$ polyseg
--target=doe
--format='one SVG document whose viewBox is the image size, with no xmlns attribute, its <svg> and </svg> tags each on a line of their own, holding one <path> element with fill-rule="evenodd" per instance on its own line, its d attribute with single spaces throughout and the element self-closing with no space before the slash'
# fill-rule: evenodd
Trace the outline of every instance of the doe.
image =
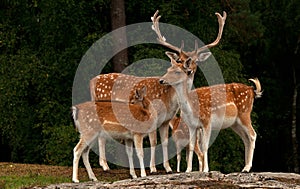
<svg viewBox="0 0 300 189">
<path fill-rule="evenodd" d="M 186 151 L 186 159 L 188 162 L 189 152 L 189 138 L 190 138 L 189 134 L 189 130 L 188 126 L 184 123 L 181 117 L 179 117 L 175 116 L 169 123 L 170 126 L 172 130 L 172 137 L 175 143 L 177 152 L 177 172 L 180 172 L 181 155 L 181 151 L 184 147 Z M 202 153 L 198 144 L 199 136 L 200 133 L 197 133 L 196 140 L 195 148 L 195 152 L 198 157 L 199 167 L 199 171 L 203 171 L 203 153 Z"/>
<path fill-rule="evenodd" d="M 145 97 L 146 93 L 146 87 L 142 87 L 141 89 L 136 90 L 130 104 L 121 101 L 107 102 L 99 102 L 89 101 L 72 107 L 74 123 L 80 134 L 80 140 L 74 149 L 73 170 L 72 182 L 79 182 L 78 177 L 78 166 L 79 160 L 82 154 L 84 164 L 87 170 L 89 178 L 95 182 L 97 179 L 92 170 L 88 160 L 89 146 L 94 140 L 98 139 L 99 141 L 100 156 L 104 155 L 103 150 L 105 150 L 105 140 L 111 138 L 125 140 L 126 150 L 129 160 L 130 174 L 133 178 L 137 177 L 134 170 L 133 157 L 133 144 L 134 142 L 141 169 L 141 175 L 142 177 L 146 176 L 143 159 L 144 156 L 143 151 L 143 137 L 152 129 L 156 126 L 156 112 L 153 108 L 148 98 Z M 124 111 L 129 108 L 130 112 Z M 116 117 L 118 114 L 118 120 Z"/>
<path fill-rule="evenodd" d="M 192 163 L 193 153 L 195 146 L 197 130 L 202 129 L 200 138 L 201 142 L 201 150 L 204 156 L 204 172 L 208 172 L 208 157 L 207 153 L 212 129 L 219 129 L 232 128 L 243 140 L 245 148 L 245 166 L 241 172 L 249 172 L 252 166 L 252 162 L 256 138 L 256 133 L 251 124 L 251 113 L 255 96 L 256 97 L 261 97 L 262 93 L 260 83 L 258 79 L 249 79 L 256 85 L 256 90 L 249 86 L 239 83 L 223 84 L 207 87 L 203 87 L 190 91 L 187 90 L 187 76 L 182 67 L 189 68 L 191 60 L 188 60 L 182 65 L 177 64 L 171 53 L 166 52 L 166 55 L 170 58 L 172 66 L 168 69 L 166 74 L 160 78 L 160 83 L 166 85 L 170 85 L 174 87 L 176 91 L 183 121 L 188 125 L 190 133 L 189 158 L 186 172 L 192 171 Z"/>
</svg>

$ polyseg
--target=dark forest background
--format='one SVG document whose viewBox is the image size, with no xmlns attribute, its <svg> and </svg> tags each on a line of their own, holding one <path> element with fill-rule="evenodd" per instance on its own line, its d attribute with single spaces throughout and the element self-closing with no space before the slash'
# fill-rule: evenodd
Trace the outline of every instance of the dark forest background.
<svg viewBox="0 0 300 189">
<path fill-rule="evenodd" d="M 218 26 L 215 12 L 226 11 L 228 15 L 222 39 L 219 45 L 211 49 L 222 70 L 226 82 L 240 82 L 251 85 L 247 80 L 252 77 L 259 77 L 264 92 L 262 98 L 255 100 L 252 117 L 254 126 L 258 134 L 252 171 L 272 171 L 299 172 L 299 110 L 300 106 L 298 102 L 300 61 L 300 0 L 188 0 L 158 1 L 148 0 L 140 1 L 134 0 L 124 2 L 124 8 L 122 9 L 122 1 L 98 0 L 81 1 L 77 0 L 28 0 L 24 1 L 2 0 L 0 12 L 0 161 L 5 161 L 59 165 L 72 165 L 73 149 L 78 140 L 78 134 L 73 127 L 70 115 L 70 108 L 72 104 L 72 86 L 75 73 L 82 57 L 92 44 L 121 23 L 114 25 L 116 17 L 115 10 L 124 10 L 124 14 L 119 14 L 128 24 L 143 22 L 151 22 L 150 18 L 158 8 L 162 17 L 161 22 L 176 25 L 189 31 L 208 44 L 215 39 Z M 229 129 L 221 132 L 216 141 L 209 150 L 210 169 L 225 172 L 241 171 L 244 164 L 244 149 L 241 139 Z M 128 63 L 134 62 L 148 56 L 169 60 L 164 54 L 167 49 L 157 45 L 138 45 L 128 49 Z M 112 61 L 104 70 L 105 73 L 122 70 L 116 66 L 116 61 Z M 195 86 L 204 86 L 203 78 L 195 76 Z M 96 157 L 92 157 L 93 166 L 98 166 Z M 175 171 L 176 158 L 170 160 Z"/>
</svg>

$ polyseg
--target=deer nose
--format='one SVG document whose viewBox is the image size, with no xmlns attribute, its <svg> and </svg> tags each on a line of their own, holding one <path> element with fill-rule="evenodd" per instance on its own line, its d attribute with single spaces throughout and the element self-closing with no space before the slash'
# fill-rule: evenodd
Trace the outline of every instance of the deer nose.
<svg viewBox="0 0 300 189">
<path fill-rule="evenodd" d="M 162 79 L 160 79 L 159 82 L 160 84 L 164 84 L 166 82 Z"/>
</svg>

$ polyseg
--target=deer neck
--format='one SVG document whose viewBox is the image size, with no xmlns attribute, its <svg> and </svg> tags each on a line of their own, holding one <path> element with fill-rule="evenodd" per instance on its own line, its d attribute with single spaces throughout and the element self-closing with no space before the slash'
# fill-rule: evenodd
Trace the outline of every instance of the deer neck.
<svg viewBox="0 0 300 189">
<path fill-rule="evenodd" d="M 193 113 L 192 104 L 189 98 L 189 94 L 191 90 L 191 86 L 189 89 L 190 82 L 189 84 L 189 79 L 187 79 L 187 81 L 182 83 L 175 86 L 175 89 L 177 94 L 179 106 L 181 110 L 183 113 L 192 115 Z"/>
<path fill-rule="evenodd" d="M 194 75 L 190 76 L 189 76 L 187 80 L 187 85 L 186 85 L 188 93 L 189 92 L 190 92 L 193 86 Z"/>
<path fill-rule="evenodd" d="M 184 83 L 186 84 L 180 84 L 175 87 L 177 95 L 179 106 L 179 107 L 181 111 L 181 117 L 182 117 L 184 122 L 190 127 L 197 128 L 201 122 L 199 122 L 199 104 L 195 103 L 194 105 L 193 100 L 194 99 L 198 99 L 198 94 L 193 91 L 192 91 L 187 88 L 188 83 Z"/>
<path fill-rule="evenodd" d="M 150 113 L 152 116 L 156 116 L 155 113 L 156 115 L 156 111 L 152 104 L 152 102 L 148 99 L 144 99 L 143 101 L 143 105 L 144 109 L 147 109 Z"/>
</svg>

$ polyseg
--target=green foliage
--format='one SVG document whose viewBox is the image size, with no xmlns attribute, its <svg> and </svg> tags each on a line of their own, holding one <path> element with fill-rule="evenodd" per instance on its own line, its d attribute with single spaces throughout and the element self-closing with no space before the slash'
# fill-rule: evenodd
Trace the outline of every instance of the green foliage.
<svg viewBox="0 0 300 189">
<path fill-rule="evenodd" d="M 45 162 L 54 165 L 60 165 L 67 166 L 65 165 L 71 166 L 73 161 L 69 161 L 72 159 L 72 153 L 76 143 L 79 141 L 79 133 L 76 133 L 74 126 L 59 126 L 50 128 L 46 131 L 44 131 L 46 136 L 49 136 L 49 138 L 45 139 L 44 143 L 45 143 L 46 154 L 45 155 L 46 157 Z"/>
<path fill-rule="evenodd" d="M 2 116 L 0 123 L 0 129 L 4 144 L 8 144 L 11 150 L 11 161 L 34 163 L 46 163 L 71 165 L 72 150 L 78 137 L 74 133 L 74 128 L 70 127 L 70 113 L 72 84 L 75 71 L 82 56 L 89 46 L 103 34 L 100 29 L 108 26 L 104 16 L 100 23 L 97 16 L 100 16 L 100 9 L 105 8 L 107 3 L 98 1 L 87 3 L 82 2 L 78 4 L 73 1 L 47 2 L 20 2 L 0 11 L 2 21 L 0 27 L 6 32 L 0 32 L 0 47 L 1 51 L 0 58 L 0 88 L 1 92 L 0 105 Z M 87 19 L 94 15 L 93 19 Z"/>
<path fill-rule="evenodd" d="M 238 135 L 236 134 L 231 130 L 223 130 L 225 131 L 220 131 L 220 132 L 216 140 L 212 145 L 209 150 L 208 156 L 209 158 L 209 162 L 210 170 L 217 170 L 223 172 L 223 173 L 238 172 L 242 170 L 244 166 L 244 146 L 242 141 Z"/>
<path fill-rule="evenodd" d="M 170 65 L 168 58 L 164 56 L 164 51 L 160 48 L 156 48 L 150 47 L 154 45 L 143 45 L 137 45 L 139 46 L 133 48 L 134 52 L 133 56 L 129 59 L 131 59 L 133 63 L 128 66 L 124 71 L 124 73 L 132 75 L 147 77 L 152 76 L 159 76 L 163 75 L 166 71 L 166 70 Z"/>
</svg>

